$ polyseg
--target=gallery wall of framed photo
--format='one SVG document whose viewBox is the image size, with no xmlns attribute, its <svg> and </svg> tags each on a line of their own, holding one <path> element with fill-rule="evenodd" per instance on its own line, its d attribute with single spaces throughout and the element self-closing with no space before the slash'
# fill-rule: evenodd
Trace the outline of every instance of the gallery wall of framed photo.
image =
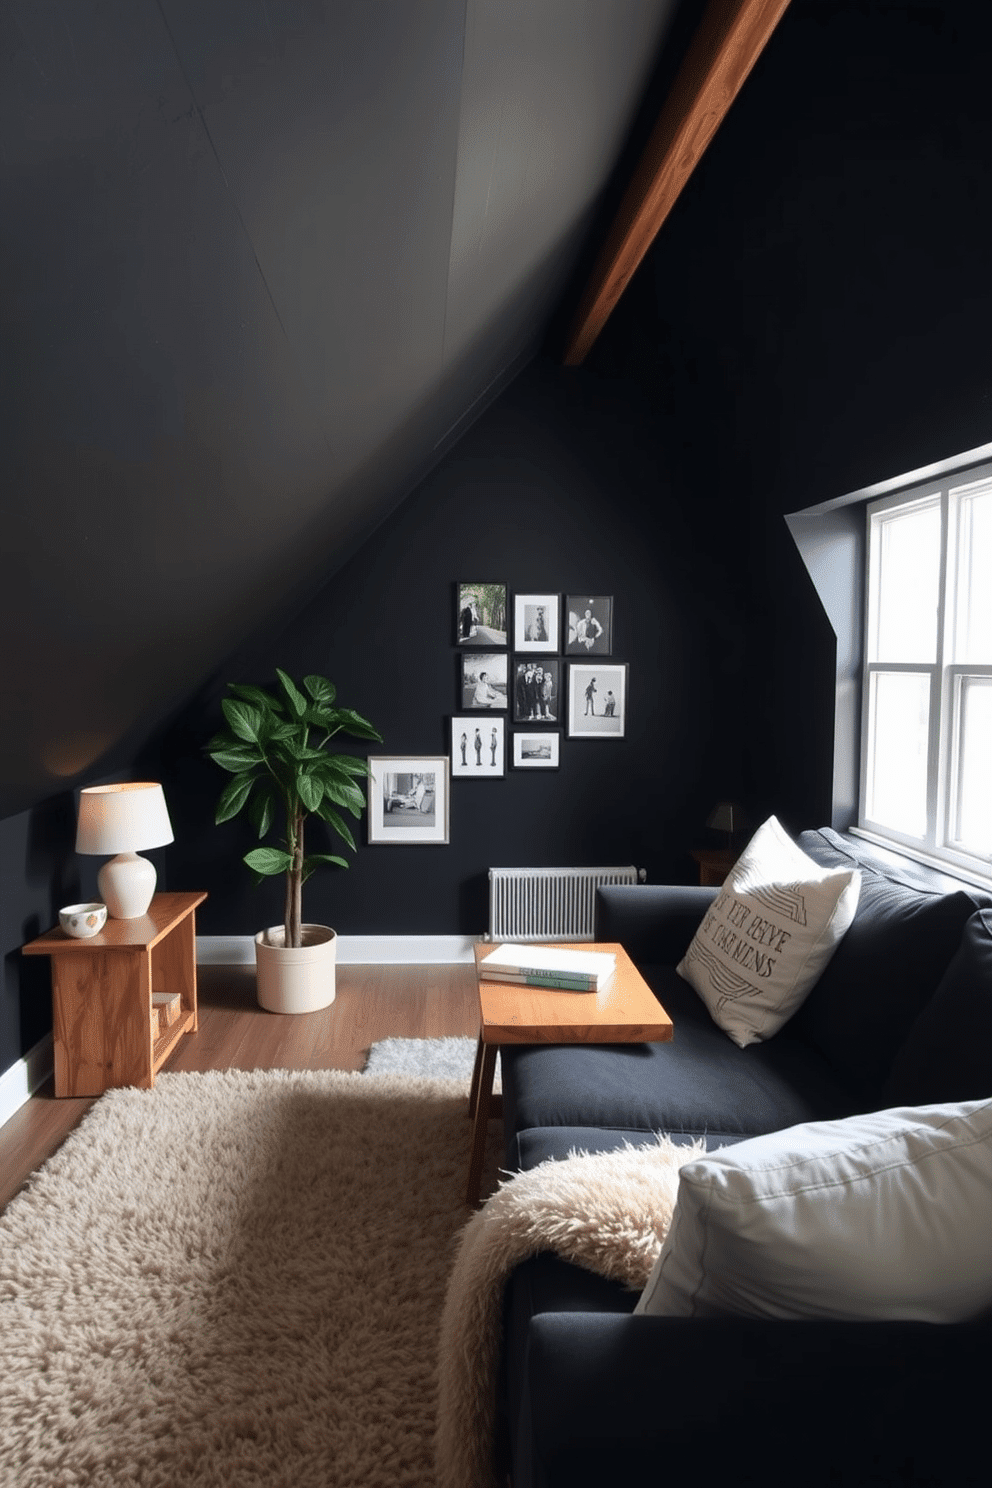
<svg viewBox="0 0 992 1488">
<path fill-rule="evenodd" d="M 482 780 L 504 775 L 507 770 L 555 770 L 561 766 L 563 745 L 574 739 L 612 740 L 625 737 L 629 699 L 628 666 L 613 656 L 614 597 L 603 593 L 511 592 L 505 582 L 458 582 L 456 588 L 454 635 L 458 710 L 451 716 L 449 741 L 452 777 Z"/>
<path fill-rule="evenodd" d="M 510 592 L 505 582 L 458 582 L 454 622 L 454 708 L 448 720 L 448 756 L 370 757 L 369 844 L 449 843 L 449 781 L 501 779 L 512 771 L 556 771 L 562 764 L 563 741 L 623 739 L 627 727 L 628 665 L 613 658 L 614 596 L 584 593 Z"/>
</svg>

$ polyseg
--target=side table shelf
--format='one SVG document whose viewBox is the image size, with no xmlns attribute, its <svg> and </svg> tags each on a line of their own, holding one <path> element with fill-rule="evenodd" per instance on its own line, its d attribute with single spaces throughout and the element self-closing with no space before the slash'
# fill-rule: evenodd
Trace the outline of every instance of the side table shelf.
<svg viewBox="0 0 992 1488">
<path fill-rule="evenodd" d="M 94 1096 L 116 1086 L 153 1087 L 155 1074 L 185 1034 L 195 1032 L 198 1025 L 195 944 L 195 909 L 208 897 L 205 892 L 156 894 L 146 915 L 132 920 L 108 919 L 101 933 L 88 939 L 71 939 L 58 927 L 23 947 L 23 953 L 51 957 L 55 1083 L 55 1096 Z M 158 1037 L 152 992 L 178 992 L 182 1004 L 179 1018 Z"/>
</svg>

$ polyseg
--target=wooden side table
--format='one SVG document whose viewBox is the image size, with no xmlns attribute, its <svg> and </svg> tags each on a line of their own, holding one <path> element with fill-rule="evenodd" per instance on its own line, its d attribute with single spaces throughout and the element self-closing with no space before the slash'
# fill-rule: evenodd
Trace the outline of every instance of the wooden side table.
<svg viewBox="0 0 992 1488">
<path fill-rule="evenodd" d="M 108 919 L 101 933 L 88 939 L 73 939 L 57 927 L 23 947 L 23 953 L 51 956 L 55 1087 L 56 1097 L 95 1096 L 114 1086 L 153 1087 L 154 1076 L 184 1034 L 194 1032 L 198 1025 L 195 944 L 195 909 L 208 897 L 205 892 L 156 894 L 145 916 L 128 920 Z M 180 993 L 181 1004 L 179 1019 L 158 1036 L 152 992 Z"/>
<path fill-rule="evenodd" d="M 729 849 L 699 849 L 691 851 L 690 855 L 697 864 L 699 871 L 699 885 L 704 886 L 721 886 L 736 862 L 739 854 Z"/>
</svg>

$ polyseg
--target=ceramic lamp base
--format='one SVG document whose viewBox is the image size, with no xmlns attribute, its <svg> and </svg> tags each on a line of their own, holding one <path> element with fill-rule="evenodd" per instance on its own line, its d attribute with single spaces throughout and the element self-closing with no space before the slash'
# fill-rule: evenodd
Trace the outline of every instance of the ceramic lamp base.
<svg viewBox="0 0 992 1488">
<path fill-rule="evenodd" d="M 104 863 L 96 877 L 101 898 L 107 906 L 109 916 L 116 919 L 135 919 L 146 914 L 155 891 L 157 876 L 155 867 L 149 860 L 131 852 L 124 852 Z"/>
</svg>

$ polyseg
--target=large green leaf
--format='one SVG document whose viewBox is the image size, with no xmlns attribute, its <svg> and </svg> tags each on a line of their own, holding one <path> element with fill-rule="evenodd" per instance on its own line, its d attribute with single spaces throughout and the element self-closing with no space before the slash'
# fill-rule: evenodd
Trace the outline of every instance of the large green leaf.
<svg viewBox="0 0 992 1488">
<path fill-rule="evenodd" d="M 276 671 L 292 713 L 298 718 L 302 718 L 307 708 L 306 698 L 301 694 L 288 674 L 277 667 Z"/>
<path fill-rule="evenodd" d="M 249 819 L 255 828 L 259 838 L 265 836 L 270 829 L 273 822 L 278 801 L 272 786 L 266 783 L 259 782 L 259 787 L 249 805 Z"/>
<path fill-rule="evenodd" d="M 224 715 L 233 733 L 239 738 L 250 743 L 258 743 L 263 716 L 260 710 L 248 704 L 235 699 L 224 699 L 221 704 Z"/>
<path fill-rule="evenodd" d="M 350 829 L 344 820 L 327 799 L 325 799 L 318 810 L 317 815 L 332 828 L 345 842 L 352 850 L 356 850 L 355 841 Z"/>
<path fill-rule="evenodd" d="M 270 876 L 287 871 L 292 866 L 293 858 L 289 852 L 271 847 L 258 847 L 246 854 L 243 860 L 253 871 L 262 875 Z"/>
<path fill-rule="evenodd" d="M 317 866 L 331 864 L 347 869 L 349 865 L 347 861 L 339 856 L 331 854 L 317 854 L 304 858 L 302 877 L 305 883 Z"/>
<path fill-rule="evenodd" d="M 254 775 L 248 774 L 236 776 L 227 783 L 219 799 L 215 815 L 215 823 L 220 824 L 236 815 L 242 808 L 250 795 L 255 779 Z"/>
<path fill-rule="evenodd" d="M 336 688 L 329 680 L 321 676 L 311 674 L 303 678 L 304 686 L 315 704 L 322 707 L 329 708 L 334 702 L 336 695 Z"/>
<path fill-rule="evenodd" d="M 382 742 L 382 737 L 370 723 L 355 711 L 350 709 L 339 710 L 342 722 L 341 726 L 350 734 L 355 737 Z"/>
<path fill-rule="evenodd" d="M 352 815 L 358 817 L 365 804 L 365 797 L 362 791 L 350 781 L 330 780 L 325 782 L 324 788 L 327 796 L 338 805 L 350 811 Z"/>
<path fill-rule="evenodd" d="M 317 811 L 324 796 L 325 784 L 320 778 L 312 774 L 306 774 L 301 772 L 298 778 L 297 785 L 299 797 L 305 809 L 310 812 Z"/>
<path fill-rule="evenodd" d="M 229 690 L 232 696 L 255 706 L 264 712 L 279 706 L 278 700 L 261 688 L 251 684 L 228 684 Z"/>
<path fill-rule="evenodd" d="M 227 747 L 210 750 L 209 757 L 220 767 L 232 773 L 237 773 L 254 767 L 262 763 L 262 754 L 256 746 L 234 743 Z"/>
</svg>

